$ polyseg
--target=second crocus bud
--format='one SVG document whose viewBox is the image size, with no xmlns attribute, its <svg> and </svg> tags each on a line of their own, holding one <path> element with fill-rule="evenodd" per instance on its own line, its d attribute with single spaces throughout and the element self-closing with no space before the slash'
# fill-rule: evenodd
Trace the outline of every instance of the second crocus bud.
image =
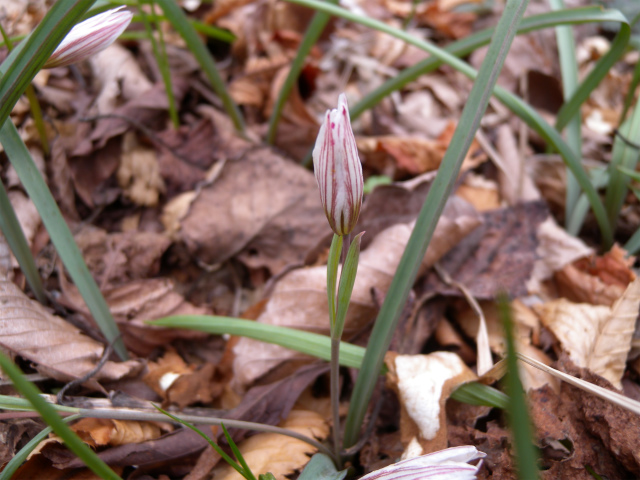
<svg viewBox="0 0 640 480">
<path fill-rule="evenodd" d="M 313 152 L 314 170 L 320 193 L 321 201 L 330 225 L 335 234 L 341 236 L 349 234 L 353 229 L 359 216 L 364 187 L 362 168 L 354 135 L 351 127 L 346 95 L 340 94 L 338 101 L 338 108 L 327 111 L 320 129 Z"/>
<path fill-rule="evenodd" d="M 123 7 L 119 7 L 94 16 L 74 26 L 62 41 L 42 68 L 50 68 L 66 66 L 85 59 L 92 55 L 101 51 L 113 43 L 127 27 L 132 20 L 133 14 Z"/>
</svg>

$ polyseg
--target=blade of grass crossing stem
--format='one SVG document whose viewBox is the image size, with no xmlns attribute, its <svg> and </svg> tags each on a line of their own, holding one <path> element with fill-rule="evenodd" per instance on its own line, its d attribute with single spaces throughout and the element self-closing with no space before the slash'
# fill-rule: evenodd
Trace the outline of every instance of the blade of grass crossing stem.
<svg viewBox="0 0 640 480">
<path fill-rule="evenodd" d="M 582 8 L 562 10 L 528 17 L 524 18 L 518 28 L 518 34 L 524 33 L 565 24 L 578 24 L 610 21 L 615 23 L 627 21 L 617 10 L 604 10 L 600 7 L 582 7 Z M 402 71 L 368 94 L 350 109 L 350 116 L 353 121 L 364 112 L 377 104 L 391 93 L 400 89 L 409 83 L 416 80 L 421 75 L 434 71 L 441 66 L 444 62 L 437 57 L 431 56 L 426 59 Z M 494 28 L 487 28 L 443 47 L 445 51 L 457 57 L 465 56 L 488 43 L 494 32 Z"/>
<path fill-rule="evenodd" d="M 579 159 L 562 138 L 556 129 L 550 125 L 533 109 L 520 98 L 500 87 L 495 86 L 493 93 L 502 103 L 534 130 L 548 143 L 559 152 L 565 162 L 570 168 L 588 199 L 595 216 L 602 235 L 605 248 L 613 244 L 613 237 L 604 207 L 598 194 L 591 184 L 588 176 L 584 170 Z M 472 79 L 476 80 L 478 73 L 471 66 L 446 51 L 418 38 L 412 36 L 401 30 L 389 26 L 382 22 L 352 13 L 344 9 L 315 0 L 286 0 L 286 1 L 330 13 L 335 16 L 343 18 L 383 32 L 400 39 L 423 50 Z M 629 28 L 627 21 L 618 11 L 606 11 L 608 20 L 621 23 L 621 31 Z"/>
<path fill-rule="evenodd" d="M 20 137 L 13 123 L 8 121 L 0 129 L 0 140 L 11 163 L 15 169 L 27 193 L 37 209 L 56 249 L 64 265 L 83 298 L 100 329 L 109 342 L 114 342 L 114 349 L 122 359 L 127 359 L 128 355 L 116 324 L 110 312 L 106 302 L 85 263 L 81 253 L 45 181 L 38 170 L 27 148 Z"/>
<path fill-rule="evenodd" d="M 537 456 L 533 442 L 533 434 L 523 387 L 519 377 L 518 362 L 515 349 L 513 333 L 513 322 L 508 299 L 505 295 L 501 295 L 498 301 L 500 314 L 504 329 L 507 351 L 507 373 L 505 379 L 509 399 L 507 409 L 515 452 L 515 461 L 518 473 L 518 478 L 522 480 L 538 480 Z"/>
<path fill-rule="evenodd" d="M 42 304 L 46 304 L 47 299 L 43 285 L 29 245 L 13 208 L 8 197 L 5 187 L 0 180 L 0 230 L 3 234 L 30 286 L 37 300 Z"/>
<path fill-rule="evenodd" d="M 640 153 L 637 146 L 631 145 L 624 141 L 620 136 L 621 135 L 627 140 L 636 144 L 640 143 L 640 98 L 636 104 L 634 110 L 631 114 L 619 128 L 620 135 L 615 135 L 611 161 L 609 165 L 609 183 L 607 187 L 605 198 L 605 205 L 612 230 L 614 229 L 617 222 L 618 216 L 628 192 L 628 186 L 631 178 L 617 167 L 621 167 L 631 170 L 635 170 Z"/>
<path fill-rule="evenodd" d="M 15 454 L 0 473 L 0 480 L 10 480 L 16 471 L 32 452 L 42 441 L 46 439 L 53 430 L 51 427 L 46 427 L 34 437 Z M 81 415 L 72 415 L 61 420 L 66 423 L 69 423 L 81 418 Z"/>
<path fill-rule="evenodd" d="M 169 115 L 174 128 L 179 128 L 179 119 L 172 87 L 171 76 L 168 63 L 164 38 L 158 16 L 154 15 L 147 15 L 142 7 L 142 1 L 139 1 L 138 8 L 140 12 L 140 17 L 144 25 L 148 40 L 151 44 L 153 53 L 164 84 L 169 108 Z M 151 16 L 159 36 L 158 41 L 156 41 L 151 24 Z M 154 1 L 152 0 L 149 2 L 152 12 L 155 11 Z"/>
<path fill-rule="evenodd" d="M 269 127 L 266 139 L 267 144 L 274 144 L 276 137 L 278 124 L 280 120 L 281 113 L 292 89 L 298 80 L 301 71 L 311 49 L 316 43 L 323 31 L 331 16 L 323 12 L 317 11 L 307 29 L 298 49 L 296 56 L 291 64 L 290 69 L 284 82 L 280 90 L 269 121 Z M 325 0 L 333 4 L 337 4 L 339 0 Z"/>
<path fill-rule="evenodd" d="M 330 350 L 330 337 L 323 335 L 274 325 L 270 325 L 248 320 L 226 317 L 198 315 L 183 315 L 181 316 L 171 316 L 148 322 L 151 325 L 166 327 L 192 329 L 220 335 L 226 334 L 241 336 L 268 343 L 274 344 L 328 361 L 331 359 Z M 364 352 L 364 348 L 341 341 L 340 348 L 340 365 L 352 368 L 360 368 Z"/>
<path fill-rule="evenodd" d="M 107 480 L 117 480 L 121 478 L 103 462 L 65 423 L 53 408 L 41 397 L 38 389 L 30 382 L 25 379 L 19 369 L 4 354 L 0 353 L 0 366 L 12 381 L 15 387 L 33 406 L 40 414 L 45 422 L 50 426 L 56 434 L 62 438 L 67 447 L 75 453 L 93 472 L 101 478 Z"/>
<path fill-rule="evenodd" d="M 357 443 L 361 425 L 383 362 L 402 310 L 416 277 L 419 264 L 425 253 L 445 204 L 452 190 L 461 165 L 470 146 L 485 110 L 497 79 L 527 4 L 528 0 L 509 0 L 506 5 L 502 16 L 496 28 L 495 34 L 464 108 L 460 119 L 435 179 L 425 201 L 375 323 L 354 389 L 345 425 L 344 444 L 346 449 Z"/>
<path fill-rule="evenodd" d="M 198 62 L 209 80 L 215 92 L 220 98 L 227 113 L 231 119 L 235 127 L 239 132 L 244 133 L 245 127 L 243 118 L 239 109 L 231 97 L 211 55 L 198 36 L 196 31 L 182 10 L 174 0 L 156 0 L 171 23 L 176 30 L 186 42 L 187 46 Z"/>
<path fill-rule="evenodd" d="M 20 48 L 14 49 L 14 54 L 7 58 L 2 66 L 2 77 L 0 77 L 0 126 L 4 124 L 15 104 L 54 50 L 66 35 L 92 5 L 95 0 L 58 0 L 52 6 L 38 26 Z"/>
<path fill-rule="evenodd" d="M 579 81 L 574 38 L 572 27 L 566 26 L 555 26 L 560 64 L 564 100 L 567 101 L 576 92 Z M 580 193 L 580 187 L 571 171 L 567 167 L 567 179 L 565 212 L 566 226 L 568 226 L 572 213 L 576 206 Z M 581 134 L 581 114 L 578 110 L 567 125 L 567 142 L 579 158 L 581 156 L 582 147 Z M 564 8 L 564 0 L 549 0 L 551 9 L 556 11 Z M 579 232 L 569 232 L 575 235 Z"/>
</svg>

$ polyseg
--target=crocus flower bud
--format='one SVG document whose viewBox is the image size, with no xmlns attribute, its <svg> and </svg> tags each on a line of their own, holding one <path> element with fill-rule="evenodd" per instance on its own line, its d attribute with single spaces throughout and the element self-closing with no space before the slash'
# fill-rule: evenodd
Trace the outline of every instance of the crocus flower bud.
<svg viewBox="0 0 640 480">
<path fill-rule="evenodd" d="M 341 236 L 349 234 L 356 224 L 360 211 L 362 200 L 364 182 L 362 168 L 354 135 L 351 127 L 349 113 L 345 94 L 340 94 L 338 101 L 338 108 L 327 111 L 319 132 L 313 152 L 314 170 L 320 193 L 321 201 L 331 228 L 336 234 Z"/>
<path fill-rule="evenodd" d="M 74 26 L 46 62 L 43 68 L 50 68 L 66 66 L 85 59 L 92 55 L 105 49 L 115 41 L 131 22 L 133 14 L 122 6 L 94 16 Z"/>
</svg>

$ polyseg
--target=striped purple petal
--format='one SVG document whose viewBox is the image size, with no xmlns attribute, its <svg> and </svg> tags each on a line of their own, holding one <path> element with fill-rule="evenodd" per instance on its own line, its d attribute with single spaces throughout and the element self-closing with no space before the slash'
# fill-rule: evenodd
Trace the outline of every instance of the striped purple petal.
<svg viewBox="0 0 640 480">
<path fill-rule="evenodd" d="M 327 111 L 320 129 L 313 152 L 314 170 L 320 192 L 321 202 L 332 230 L 338 235 L 346 235 L 352 231 L 359 216 L 363 192 L 363 179 L 362 168 L 354 135 L 351 127 L 346 95 L 340 94 L 338 102 L 338 108 Z"/>
</svg>

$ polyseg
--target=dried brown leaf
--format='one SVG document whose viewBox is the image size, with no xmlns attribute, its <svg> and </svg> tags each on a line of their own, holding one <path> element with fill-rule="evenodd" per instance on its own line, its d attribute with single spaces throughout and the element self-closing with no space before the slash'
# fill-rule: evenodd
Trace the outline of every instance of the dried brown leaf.
<svg viewBox="0 0 640 480">
<path fill-rule="evenodd" d="M 37 370 L 58 380 L 67 381 L 81 377 L 94 368 L 105 350 L 103 345 L 85 335 L 59 317 L 52 315 L 37 303 L 31 300 L 12 283 L 6 280 L 0 280 L 0 345 L 7 350 L 35 362 Z M 99 380 L 117 380 L 140 369 L 140 363 L 135 361 L 117 362 L 108 361 L 104 366 L 88 383 L 96 387 Z"/>
</svg>

